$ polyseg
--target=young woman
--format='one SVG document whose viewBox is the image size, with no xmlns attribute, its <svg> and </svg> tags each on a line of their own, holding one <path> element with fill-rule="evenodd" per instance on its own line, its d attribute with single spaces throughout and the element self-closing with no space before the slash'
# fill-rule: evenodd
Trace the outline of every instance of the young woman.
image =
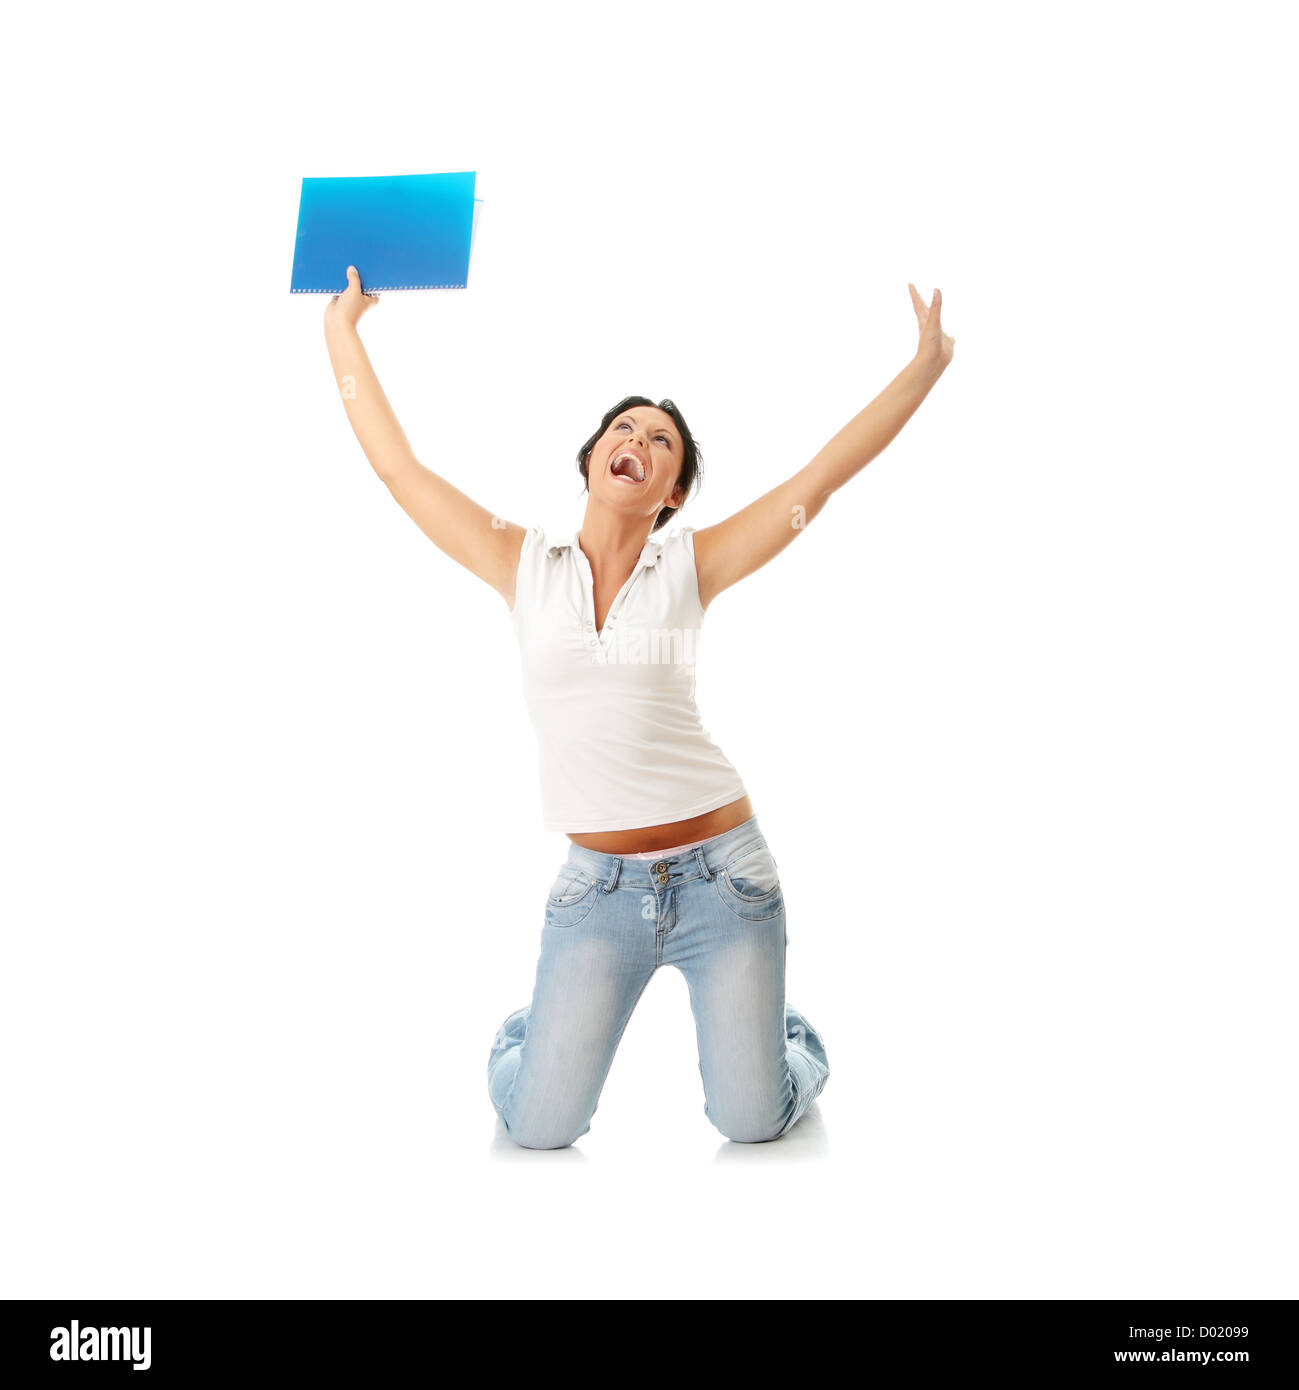
<svg viewBox="0 0 1299 1390">
<path fill-rule="evenodd" d="M 787 1133 L 819 1094 L 829 1074 L 824 1042 L 805 1018 L 784 1001 L 785 911 L 778 870 L 740 777 L 703 727 L 695 704 L 694 647 L 705 611 L 715 596 L 768 562 L 804 529 L 834 493 L 884 449 L 915 411 L 953 357 L 954 340 L 941 330 L 939 290 L 929 305 L 909 286 L 921 333 L 915 358 L 798 473 L 722 522 L 650 540 L 683 506 L 699 474 L 698 450 L 674 402 L 629 396 L 611 410 L 577 456 L 589 496 L 580 530 L 562 538 L 500 520 L 417 460 L 380 386 L 356 329 L 359 318 L 375 301 L 348 266 L 348 288 L 326 306 L 326 341 L 350 422 L 370 463 L 401 506 L 441 550 L 495 588 L 508 606 L 522 655 L 525 694 L 539 743 L 545 828 L 566 831 L 572 844 L 548 895 L 533 1000 L 505 1020 L 490 1048 L 488 1095 L 512 1140 L 527 1148 L 564 1148 L 586 1133 L 623 1030 L 655 969 L 674 964 L 687 979 L 696 1026 L 706 1114 L 721 1133 L 739 1142 L 766 1142 Z"/>
</svg>

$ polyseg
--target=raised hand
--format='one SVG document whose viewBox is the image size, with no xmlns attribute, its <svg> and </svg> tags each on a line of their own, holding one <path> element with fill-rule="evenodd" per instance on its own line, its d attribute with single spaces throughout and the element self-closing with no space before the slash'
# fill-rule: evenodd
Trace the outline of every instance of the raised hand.
<svg viewBox="0 0 1299 1390">
<path fill-rule="evenodd" d="M 941 301 L 941 291 L 935 287 L 932 301 L 927 306 L 917 291 L 915 286 L 909 282 L 909 288 L 919 323 L 920 335 L 917 357 L 937 365 L 940 371 L 945 369 L 953 357 L 955 339 L 944 332 L 940 323 Z"/>
<path fill-rule="evenodd" d="M 354 266 L 347 266 L 348 288 L 340 295 L 333 295 L 326 307 L 325 320 L 327 330 L 332 325 L 346 325 L 354 328 L 363 313 L 378 302 L 379 295 L 362 292 L 359 274 Z"/>
</svg>

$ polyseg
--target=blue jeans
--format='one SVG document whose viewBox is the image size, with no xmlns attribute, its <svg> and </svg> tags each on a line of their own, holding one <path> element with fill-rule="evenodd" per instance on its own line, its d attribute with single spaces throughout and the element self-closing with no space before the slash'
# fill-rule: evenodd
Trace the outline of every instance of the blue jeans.
<svg viewBox="0 0 1299 1390">
<path fill-rule="evenodd" d="M 828 1068 L 824 1045 L 805 1018 L 784 1002 L 786 934 L 784 902 L 775 861 L 754 818 L 687 851 L 652 860 L 633 860 L 572 845 L 548 896 L 532 1004 L 506 1018 L 493 1043 L 488 1064 L 488 1094 L 510 1137 L 525 1148 L 565 1148 L 587 1132 L 620 1038 L 651 976 L 662 964 L 678 967 L 687 980 L 695 1023 L 707 1118 L 726 1137 L 741 1142 L 765 1142 L 783 1135 L 799 1120 L 826 1083 Z"/>
</svg>

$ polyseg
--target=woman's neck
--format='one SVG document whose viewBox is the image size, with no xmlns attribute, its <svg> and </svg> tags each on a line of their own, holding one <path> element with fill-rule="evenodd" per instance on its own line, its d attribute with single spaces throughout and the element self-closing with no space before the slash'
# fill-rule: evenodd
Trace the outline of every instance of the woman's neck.
<svg viewBox="0 0 1299 1390">
<path fill-rule="evenodd" d="M 653 521 L 616 515 L 588 506 L 578 536 L 578 543 L 596 575 L 630 573 L 648 541 Z"/>
</svg>

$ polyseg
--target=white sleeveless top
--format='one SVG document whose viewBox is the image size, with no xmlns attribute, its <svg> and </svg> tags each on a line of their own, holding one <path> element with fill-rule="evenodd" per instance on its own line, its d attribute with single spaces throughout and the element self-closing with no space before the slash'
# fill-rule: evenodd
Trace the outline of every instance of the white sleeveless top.
<svg viewBox="0 0 1299 1390">
<path fill-rule="evenodd" d="M 533 525 L 527 528 L 518 566 L 512 621 L 520 648 L 525 699 L 538 739 L 544 829 L 575 833 L 631 829 L 687 819 L 728 804 L 746 794 L 738 773 L 702 726 L 695 700 L 695 656 L 705 610 L 700 603 L 691 526 L 647 542 L 633 571 L 611 605 L 602 631 L 595 630 L 593 574 L 575 533 L 557 542 Z"/>
</svg>

